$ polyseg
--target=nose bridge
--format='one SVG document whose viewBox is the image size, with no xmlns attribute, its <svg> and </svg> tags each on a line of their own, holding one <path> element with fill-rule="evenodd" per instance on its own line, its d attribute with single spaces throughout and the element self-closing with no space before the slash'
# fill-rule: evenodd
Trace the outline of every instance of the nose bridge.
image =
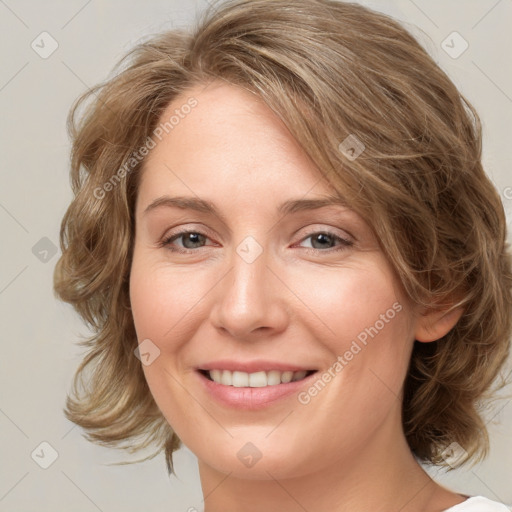
<svg viewBox="0 0 512 512">
<path fill-rule="evenodd" d="M 263 327 L 272 329 L 281 328 L 285 319 L 284 311 L 275 282 L 275 277 L 270 269 L 269 252 L 254 236 L 248 235 L 239 244 L 233 247 L 229 264 L 231 270 L 226 275 L 220 288 L 220 295 L 216 304 L 213 319 L 217 327 L 221 327 L 229 331 L 234 336 L 243 336 Z"/>
</svg>

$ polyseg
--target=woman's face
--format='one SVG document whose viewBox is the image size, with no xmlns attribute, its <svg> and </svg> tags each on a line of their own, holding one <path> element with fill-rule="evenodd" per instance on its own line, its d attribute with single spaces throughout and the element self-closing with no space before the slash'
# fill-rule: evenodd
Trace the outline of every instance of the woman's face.
<svg viewBox="0 0 512 512">
<path fill-rule="evenodd" d="M 279 119 L 256 96 L 233 86 L 217 83 L 192 89 L 171 103 L 161 120 L 175 119 L 149 154 L 140 184 L 136 207 L 136 235 L 130 286 L 131 302 L 145 375 L 156 404 L 182 441 L 196 454 L 203 465 L 244 478 L 262 479 L 298 476 L 349 460 L 366 449 L 388 449 L 386 442 L 404 438 L 401 429 L 401 392 L 415 335 L 417 315 L 400 291 L 400 287 L 369 226 L 357 214 L 340 203 L 315 208 L 312 201 L 332 198 L 333 190 L 297 144 Z M 211 375 L 222 383 L 209 380 L 202 370 L 214 370 Z"/>
</svg>

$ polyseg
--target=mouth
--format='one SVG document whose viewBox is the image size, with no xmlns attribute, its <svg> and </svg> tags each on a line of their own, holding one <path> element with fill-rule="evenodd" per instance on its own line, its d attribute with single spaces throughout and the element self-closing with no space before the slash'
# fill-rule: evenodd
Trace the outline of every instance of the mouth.
<svg viewBox="0 0 512 512">
<path fill-rule="evenodd" d="M 307 367 L 282 362 L 257 360 L 247 361 L 220 360 L 202 364 L 194 370 L 199 379 L 198 383 L 206 394 L 220 406 L 238 410 L 251 411 L 263 410 L 279 404 L 299 393 L 301 389 L 311 384 L 318 369 L 307 369 Z"/>
<path fill-rule="evenodd" d="M 297 382 L 305 379 L 311 375 L 317 372 L 317 370 L 282 371 L 277 370 L 261 371 L 250 373 L 242 371 L 235 371 L 219 369 L 198 369 L 198 372 L 202 374 L 206 379 L 221 385 L 242 388 L 257 388 L 278 386 L 292 382 Z"/>
</svg>

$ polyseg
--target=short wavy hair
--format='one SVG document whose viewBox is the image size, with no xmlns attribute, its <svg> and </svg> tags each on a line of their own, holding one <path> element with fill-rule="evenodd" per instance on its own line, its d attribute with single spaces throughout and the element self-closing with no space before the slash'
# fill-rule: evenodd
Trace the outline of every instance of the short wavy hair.
<svg viewBox="0 0 512 512">
<path fill-rule="evenodd" d="M 409 298 L 415 303 L 430 307 L 463 307 L 464 313 L 453 329 L 440 340 L 429 343 L 415 342 L 404 387 L 402 419 L 405 436 L 412 452 L 423 462 L 444 465 L 443 448 L 456 441 L 473 460 L 487 455 L 489 441 L 481 405 L 496 392 L 510 348 L 512 305 L 512 275 L 503 204 L 481 164 L 481 124 L 476 111 L 414 37 L 395 20 L 357 4 L 325 0 L 231 0 L 206 11 L 190 30 L 174 29 L 142 40 L 118 62 L 110 78 L 78 97 L 69 114 L 68 127 L 72 141 L 71 178 L 74 197 L 62 220 L 60 236 L 62 255 L 55 268 L 54 287 L 59 298 L 73 305 L 94 333 L 81 344 L 89 349 L 78 369 L 64 411 L 68 419 L 84 428 L 89 441 L 134 451 L 154 443 L 164 450 L 169 473 L 174 473 L 172 454 L 182 444 L 158 408 L 150 392 L 139 360 L 134 355 L 137 341 L 129 298 L 129 279 L 134 238 L 134 208 L 139 178 L 145 163 L 138 150 L 151 142 L 166 106 L 193 86 L 220 80 L 243 88 L 261 97 L 287 127 L 335 190 L 369 223 Z M 362 152 L 357 159 L 342 149 L 349 136 Z"/>
</svg>

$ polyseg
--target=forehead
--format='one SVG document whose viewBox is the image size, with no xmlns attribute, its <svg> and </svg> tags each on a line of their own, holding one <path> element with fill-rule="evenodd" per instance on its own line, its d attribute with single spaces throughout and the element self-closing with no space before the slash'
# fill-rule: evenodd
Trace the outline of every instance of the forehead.
<svg viewBox="0 0 512 512">
<path fill-rule="evenodd" d="M 280 203 L 284 195 L 292 197 L 303 196 L 312 193 L 315 197 L 336 194 L 334 190 L 275 113 L 256 95 L 239 87 L 221 82 L 215 82 L 209 85 L 198 85 L 182 93 L 165 110 L 160 119 L 159 126 L 163 127 L 172 118 L 173 124 L 169 123 L 145 161 L 139 186 L 139 193 L 142 204 L 165 193 L 206 197 L 214 194 L 225 199 L 242 198 L 247 202 L 266 201 L 279 198 Z M 182 108 L 190 104 L 195 104 L 194 108 Z"/>
</svg>

